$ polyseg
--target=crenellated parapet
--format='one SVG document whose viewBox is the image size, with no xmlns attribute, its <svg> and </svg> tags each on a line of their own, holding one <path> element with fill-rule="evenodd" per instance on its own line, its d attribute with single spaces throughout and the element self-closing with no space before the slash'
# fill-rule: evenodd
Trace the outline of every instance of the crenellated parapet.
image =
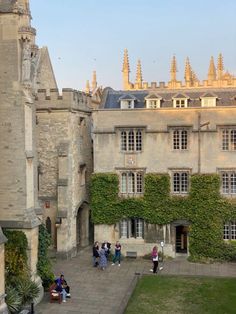
<svg viewBox="0 0 236 314">
<path fill-rule="evenodd" d="M 178 80 L 177 75 L 177 61 L 175 56 L 172 57 L 170 68 L 170 81 L 166 83 L 164 82 L 153 82 L 149 83 L 143 80 L 142 72 L 141 67 L 141 62 L 139 59 L 137 66 L 135 83 L 132 83 L 129 78 L 130 71 L 128 53 L 127 49 L 125 49 L 124 54 L 123 69 L 122 67 L 123 77 L 123 84 L 124 90 L 145 90 L 166 89 L 197 88 L 219 88 L 236 87 L 236 77 L 228 72 L 224 70 L 224 66 L 223 57 L 221 53 L 219 54 L 217 62 L 217 69 L 215 66 L 213 57 L 211 57 L 208 72 L 207 79 L 202 81 L 199 80 L 197 76 L 190 63 L 189 57 L 186 59 L 185 66 L 184 77 L 184 81 Z"/>
<path fill-rule="evenodd" d="M 60 94 L 58 89 L 39 89 L 35 95 L 36 107 L 37 110 L 72 110 L 91 111 L 91 95 L 84 92 L 68 88 L 64 88 Z"/>
</svg>

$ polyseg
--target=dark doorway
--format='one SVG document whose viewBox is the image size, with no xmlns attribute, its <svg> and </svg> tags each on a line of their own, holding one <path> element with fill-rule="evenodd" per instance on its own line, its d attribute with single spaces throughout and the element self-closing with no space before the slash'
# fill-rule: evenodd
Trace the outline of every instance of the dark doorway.
<svg viewBox="0 0 236 314">
<path fill-rule="evenodd" d="M 182 226 L 176 226 L 176 253 L 187 253 L 187 239 L 188 227 L 186 226 Z"/>
<path fill-rule="evenodd" d="M 46 228 L 49 234 L 51 235 L 52 232 L 51 227 L 51 220 L 48 216 L 46 220 Z"/>
</svg>

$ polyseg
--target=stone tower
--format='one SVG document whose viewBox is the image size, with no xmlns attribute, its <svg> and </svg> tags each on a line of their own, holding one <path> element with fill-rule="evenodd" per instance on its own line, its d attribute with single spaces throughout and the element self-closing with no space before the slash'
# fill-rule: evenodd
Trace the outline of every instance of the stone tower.
<svg viewBox="0 0 236 314">
<path fill-rule="evenodd" d="M 123 86 L 124 90 L 130 89 L 129 88 L 130 85 L 129 78 L 130 69 L 129 64 L 128 51 L 126 48 L 124 51 L 123 68 L 122 70 L 123 74 Z"/>
<path fill-rule="evenodd" d="M 37 66 L 38 49 L 35 43 L 35 37 L 36 33 L 35 29 L 31 27 L 31 17 L 28 0 L 0 0 L 0 92 L 0 119 L 1 135 L 0 139 L 1 155 L 0 174 L 1 178 L 0 185 L 0 226 L 11 229 L 16 229 L 21 230 L 26 234 L 28 241 L 29 268 L 31 272 L 32 279 L 40 283 L 40 279 L 37 276 L 36 268 L 38 256 L 38 227 L 40 223 L 36 215 L 37 201 L 37 160 L 35 144 L 34 145 L 36 119 L 34 102 L 33 98 L 34 82 L 34 78 Z"/>
</svg>

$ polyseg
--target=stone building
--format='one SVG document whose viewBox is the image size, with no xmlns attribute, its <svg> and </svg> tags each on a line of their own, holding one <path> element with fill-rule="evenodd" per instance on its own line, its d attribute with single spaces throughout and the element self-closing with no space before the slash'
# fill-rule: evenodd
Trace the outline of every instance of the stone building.
<svg viewBox="0 0 236 314">
<path fill-rule="evenodd" d="M 57 252 L 60 256 L 68 257 L 76 255 L 78 247 L 86 246 L 92 238 L 92 227 L 90 221 L 90 214 L 88 194 L 88 181 L 92 171 L 92 151 L 91 128 L 91 97 L 87 94 L 69 89 L 63 89 L 62 94 L 60 96 L 57 89 L 48 90 L 44 89 L 39 89 L 36 96 L 37 118 L 37 142 L 39 163 L 38 172 L 39 198 L 42 211 L 43 220 L 52 236 Z"/>
<path fill-rule="evenodd" d="M 32 279 L 41 284 L 41 279 L 37 276 L 38 244 L 38 227 L 43 222 L 52 236 L 53 241 L 59 255 L 66 257 L 75 256 L 78 246 L 87 246 L 92 236 L 93 230 L 90 221 L 90 215 L 88 195 L 88 182 L 92 169 L 91 111 L 93 104 L 90 94 L 69 89 L 65 89 L 59 94 L 47 47 L 39 48 L 35 43 L 36 30 L 31 26 L 31 15 L 29 5 L 29 0 L 0 0 L 0 126 L 1 130 L 0 145 L 1 156 L 0 173 L 1 178 L 0 187 L 0 261 L 4 261 L 4 243 L 6 239 L 2 234 L 1 228 L 22 230 L 26 235 L 28 242 L 28 261 Z M 6 306 L 4 299 L 4 280 L 1 280 L 0 291 L 0 313 L 5 313 Z M 4 263 L 0 262 L 0 276 L 4 278 Z M 100 90 L 94 85 L 94 91 Z"/>
<path fill-rule="evenodd" d="M 1 61 L 0 66 L 0 119 L 1 135 L 0 140 L 1 158 L 0 173 L 1 177 L 0 188 L 0 226 L 4 228 L 22 230 L 25 234 L 28 240 L 28 260 L 32 278 L 41 285 L 41 281 L 37 274 L 36 268 L 38 257 L 38 228 L 40 221 L 36 215 L 36 209 L 38 206 L 38 197 L 36 185 L 37 171 L 37 153 L 35 143 L 36 130 L 35 125 L 36 117 L 33 93 L 37 62 L 36 63 L 38 47 L 35 44 L 35 37 L 36 33 L 35 29 L 31 27 L 31 18 L 28 0 L 9 1 L 0 0 L 0 57 Z M 1 303 L 5 295 L 1 294 Z M 4 254 L 2 248 L 0 254 Z"/>
<path fill-rule="evenodd" d="M 176 77 L 177 66 L 175 56 L 171 64 L 171 79 L 169 83 L 144 83 L 142 77 L 141 63 L 138 61 L 136 80 L 134 84 L 130 82 L 129 77 L 130 70 L 127 50 L 125 49 L 123 69 L 123 76 L 124 90 L 118 92 L 108 87 L 104 91 L 101 107 L 93 112 L 94 136 L 94 173 L 117 173 L 119 180 L 119 199 L 143 197 L 145 174 L 154 173 L 169 174 L 171 182 L 171 195 L 188 196 L 191 175 L 197 173 L 207 174 L 218 173 L 221 178 L 221 194 L 230 198 L 236 197 L 236 125 L 235 121 L 236 109 L 236 78 L 224 71 L 222 55 L 219 55 L 217 70 L 215 67 L 213 58 L 211 58 L 207 80 L 200 82 L 193 71 L 188 58 L 186 62 L 185 73 L 185 82 L 178 81 Z M 149 253 L 151 248 L 157 243 L 164 241 L 166 254 L 174 257 L 179 253 L 189 254 L 189 243 L 188 231 L 190 222 L 183 218 L 166 225 L 156 225 L 145 221 L 136 217 L 120 217 L 120 221 L 115 224 L 95 224 L 95 239 L 102 241 L 106 238 L 113 242 L 119 240 L 123 246 L 123 252 L 135 251 L 139 255 Z M 222 226 L 222 237 L 226 239 L 236 239 L 236 221 Z"/>
</svg>

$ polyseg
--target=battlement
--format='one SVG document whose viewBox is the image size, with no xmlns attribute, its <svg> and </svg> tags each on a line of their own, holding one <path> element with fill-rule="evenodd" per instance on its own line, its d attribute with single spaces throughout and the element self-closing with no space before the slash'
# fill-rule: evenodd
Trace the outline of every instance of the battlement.
<svg viewBox="0 0 236 314">
<path fill-rule="evenodd" d="M 64 88 L 63 90 L 62 88 L 62 93 L 60 94 L 58 89 L 38 89 L 38 90 L 35 96 L 36 106 L 37 109 L 42 109 L 46 108 L 55 109 L 64 109 L 87 110 L 91 110 L 91 95 L 85 93 L 81 91 L 79 91 L 69 88 Z"/>
<path fill-rule="evenodd" d="M 153 82 L 149 83 L 144 81 L 140 83 L 136 83 L 134 84 L 130 82 L 129 81 L 129 86 L 125 89 L 130 90 L 143 90 L 170 89 L 182 89 L 189 88 L 187 89 L 206 88 L 229 88 L 236 87 L 236 78 L 234 78 L 230 80 L 216 80 L 209 82 L 208 80 L 198 81 L 191 83 L 179 81 L 170 81 L 167 83 L 163 82 Z"/>
</svg>

